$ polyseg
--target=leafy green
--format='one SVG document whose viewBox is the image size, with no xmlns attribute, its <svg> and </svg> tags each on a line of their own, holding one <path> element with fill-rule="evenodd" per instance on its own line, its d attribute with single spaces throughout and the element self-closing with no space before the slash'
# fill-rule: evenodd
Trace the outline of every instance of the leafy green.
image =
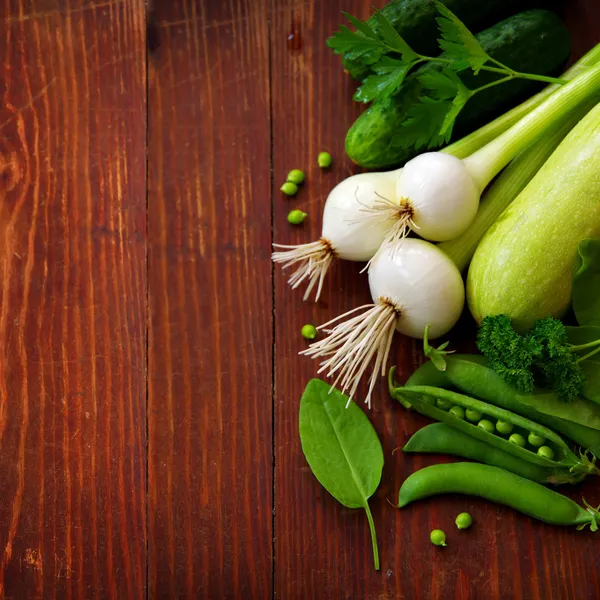
<svg viewBox="0 0 600 600">
<path fill-rule="evenodd" d="M 448 9 L 441 2 L 435 2 L 436 6 L 439 12 L 442 16 L 437 19 L 442 38 L 439 41 L 440 48 L 449 56 L 453 68 L 460 70 L 470 66 L 476 74 L 480 71 L 484 64 L 490 60 L 489 56 L 474 36 L 462 22 Z"/>
<path fill-rule="evenodd" d="M 600 353 L 590 356 L 580 363 L 585 379 L 582 391 L 582 395 L 586 398 L 596 403 L 600 403 Z M 570 344 L 574 346 L 582 346 L 590 344 L 590 351 L 597 347 L 594 343 L 600 339 L 600 326 L 585 326 L 581 327 L 567 327 L 567 333 Z"/>
<path fill-rule="evenodd" d="M 600 325 L 600 239 L 587 239 L 580 242 L 578 249 L 582 262 L 573 279 L 572 302 L 577 322 L 582 326 L 595 326 Z"/>
<path fill-rule="evenodd" d="M 383 451 L 375 430 L 362 410 L 346 396 L 319 379 L 313 379 L 307 385 L 300 402 L 299 431 L 303 452 L 314 475 L 325 489 L 342 504 L 349 508 L 364 508 L 367 514 L 372 540 L 375 568 L 379 570 L 379 560 L 375 528 L 368 501 L 379 485 L 383 467 Z"/>
<path fill-rule="evenodd" d="M 555 393 L 547 391 L 540 391 L 535 393 L 529 394 L 518 395 L 519 401 L 534 408 L 539 412 L 564 419 L 593 429 L 600 430 L 600 406 L 583 398 L 577 398 L 570 403 L 566 403 L 558 397 Z"/>
<path fill-rule="evenodd" d="M 559 320 L 549 317 L 536 321 L 527 335 L 521 335 L 514 331 L 509 318 L 504 315 L 485 318 L 479 331 L 477 341 L 478 348 L 488 360 L 491 367 L 509 383 L 522 393 L 530 393 L 536 384 L 551 389 L 563 400 L 568 402 L 576 400 L 581 393 L 585 394 L 590 385 L 586 380 L 587 364 L 595 357 L 600 359 L 600 327 L 595 331 L 589 331 L 586 338 L 580 343 L 572 343 L 572 331 L 583 328 L 566 328 Z"/>
<path fill-rule="evenodd" d="M 416 65 L 433 62 L 443 67 L 443 73 L 429 77 L 423 85 L 423 93 L 415 98 L 403 126 L 402 136 L 404 144 L 420 149 L 436 147 L 449 140 L 456 119 L 471 97 L 480 91 L 515 78 L 520 78 L 559 83 L 565 82 L 543 76 L 516 72 L 489 56 L 481 45 L 468 29 L 449 9 L 439 2 L 434 3 L 441 16 L 437 20 L 440 32 L 439 44 L 444 54 L 438 57 L 425 56 L 414 51 L 381 11 L 376 11 L 370 23 L 344 13 L 349 22 L 356 28 L 355 33 L 343 25 L 326 43 L 335 53 L 362 59 L 363 64 L 369 64 L 374 74 L 367 77 L 354 95 L 355 101 L 366 102 L 386 99 L 400 91 L 408 78 L 412 82 L 411 71 Z M 473 90 L 468 89 L 455 74 L 470 68 L 476 74 L 482 70 L 503 74 L 503 77 Z"/>
</svg>

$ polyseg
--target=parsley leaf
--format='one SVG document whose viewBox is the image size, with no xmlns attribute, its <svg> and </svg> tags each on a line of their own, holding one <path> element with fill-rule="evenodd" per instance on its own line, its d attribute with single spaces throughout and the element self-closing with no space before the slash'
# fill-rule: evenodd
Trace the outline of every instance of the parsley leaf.
<svg viewBox="0 0 600 600">
<path fill-rule="evenodd" d="M 380 100 L 387 98 L 397 92 L 401 86 L 412 65 L 389 57 L 383 57 L 374 68 L 376 74 L 369 76 L 357 90 L 353 97 L 355 101 L 362 102 L 369 102 L 376 98 Z"/>
<path fill-rule="evenodd" d="M 359 56 L 364 55 L 368 52 L 374 52 L 368 57 L 372 62 L 376 62 L 381 57 L 385 50 L 382 46 L 380 40 L 364 36 L 357 32 L 354 32 L 344 25 L 340 25 L 339 30 L 327 40 L 326 44 L 333 50 L 335 54 L 342 54 L 351 52 Z"/>
<path fill-rule="evenodd" d="M 413 63 L 420 58 L 394 28 L 388 19 L 379 11 L 375 11 L 375 17 L 377 20 L 381 37 L 383 41 L 388 47 L 401 55 L 403 61 L 407 63 Z"/>
<path fill-rule="evenodd" d="M 452 67 L 457 70 L 460 70 L 470 66 L 476 75 L 484 65 L 490 58 L 478 41 L 468 29 L 452 12 L 439 2 L 436 2 L 436 6 L 442 17 L 437 18 L 438 23 L 442 37 L 439 41 L 440 48 L 445 52 L 448 58 L 452 60 Z"/>
</svg>

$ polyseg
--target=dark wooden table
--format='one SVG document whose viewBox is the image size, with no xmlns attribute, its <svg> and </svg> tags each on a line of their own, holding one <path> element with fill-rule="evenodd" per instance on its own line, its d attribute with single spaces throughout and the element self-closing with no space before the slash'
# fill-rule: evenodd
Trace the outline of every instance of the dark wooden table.
<svg viewBox="0 0 600 600">
<path fill-rule="evenodd" d="M 431 461 L 392 453 L 424 420 L 396 409 L 381 384 L 370 415 L 383 442 L 386 460 L 382 484 L 372 503 L 380 541 L 382 571 L 374 572 L 365 516 L 340 507 L 315 481 L 302 456 L 297 431 L 298 401 L 305 383 L 316 372 L 313 362 L 295 356 L 305 345 L 298 331 L 303 322 L 320 322 L 369 299 L 358 265 L 343 265 L 333 270 L 320 304 L 305 304 L 270 262 L 270 242 L 304 242 L 319 235 L 319 214 L 329 188 L 355 170 L 343 155 L 344 132 L 360 109 L 350 100 L 352 85 L 323 42 L 339 23 L 341 9 L 366 17 L 371 0 L 156 0 L 149 50 L 144 0 L 2 0 L 0 20 L 0 599 L 183 598 L 305 599 L 599 599 L 600 536 L 549 527 L 482 501 L 454 498 L 397 511 L 389 505 L 405 475 Z M 567 8 L 576 56 L 600 40 L 599 0 L 573 0 Z M 476 526 L 466 534 L 451 533 L 450 548 L 438 552 L 426 539 L 434 525 L 452 531 L 451 518 L 465 508 L 476 516 Z M 308 180 L 295 200 L 285 199 L 277 190 L 287 171 L 295 166 L 306 170 Z M 405 340 L 396 344 L 393 357 L 406 377 L 419 362 L 419 346 Z M 290 206 L 303 208 L 311 215 L 303 227 L 293 230 L 285 221 Z M 325 173 L 315 165 L 318 151 L 331 151 L 335 166 Z M 592 482 L 581 489 L 591 501 L 600 502 L 600 492 Z"/>
</svg>

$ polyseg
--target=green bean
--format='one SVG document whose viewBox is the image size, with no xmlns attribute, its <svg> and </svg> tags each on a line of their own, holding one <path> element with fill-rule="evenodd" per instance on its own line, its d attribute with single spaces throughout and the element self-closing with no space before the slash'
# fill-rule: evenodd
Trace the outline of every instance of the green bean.
<svg viewBox="0 0 600 600">
<path fill-rule="evenodd" d="M 430 424 L 420 429 L 411 437 L 403 448 L 403 452 L 412 453 L 419 452 L 445 454 L 473 460 L 504 469 L 536 482 L 557 484 L 568 483 L 576 483 L 582 480 L 581 476 L 571 473 L 568 468 L 558 469 L 547 468 L 524 460 L 450 426 L 442 422 Z"/>
<path fill-rule="evenodd" d="M 474 463 L 453 463 L 429 466 L 414 473 L 404 481 L 399 493 L 398 507 L 402 508 L 417 500 L 440 494 L 455 493 L 476 496 L 511 507 L 534 518 L 554 525 L 577 525 L 579 530 L 589 524 L 592 531 L 597 531 L 600 512 L 584 502 L 586 507 L 580 506 L 570 499 L 539 484 L 496 467 Z"/>
<path fill-rule="evenodd" d="M 530 420 L 498 407 L 464 395 L 441 388 L 434 388 L 427 386 L 406 386 L 396 388 L 392 386 L 391 393 L 394 398 L 404 398 L 420 413 L 450 425 L 525 460 L 552 468 L 570 468 L 575 472 L 588 474 L 592 473 L 600 474 L 594 463 L 595 457 L 591 460 L 584 455 L 576 456 L 559 436 L 550 430 Z M 437 398 L 444 399 L 462 407 L 475 409 L 487 416 L 510 423 L 526 431 L 533 431 L 543 436 L 553 444 L 557 456 L 555 460 L 548 459 L 492 433 L 494 428 L 493 424 L 476 426 L 439 409 L 434 405 Z"/>
</svg>

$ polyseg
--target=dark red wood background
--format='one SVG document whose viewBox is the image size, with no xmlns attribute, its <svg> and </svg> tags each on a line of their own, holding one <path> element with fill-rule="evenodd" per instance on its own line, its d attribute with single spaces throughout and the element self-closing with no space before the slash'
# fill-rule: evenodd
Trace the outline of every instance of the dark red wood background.
<svg viewBox="0 0 600 600">
<path fill-rule="evenodd" d="M 270 263 L 270 244 L 308 241 L 319 235 L 322 202 L 333 185 L 356 170 L 344 156 L 344 133 L 360 109 L 350 100 L 352 85 L 323 42 L 339 23 L 341 9 L 366 18 L 371 0 L 154 0 L 149 33 L 145 0 L 3 0 L 0 13 L 0 599 L 252 598 L 311 599 L 599 599 L 600 540 L 591 534 L 549 527 L 482 501 L 457 498 L 424 502 L 399 512 L 390 506 L 405 475 L 435 460 L 391 453 L 426 420 L 397 409 L 380 385 L 370 416 L 383 442 L 386 460 L 382 484 L 372 503 L 380 544 L 382 571 L 374 572 L 365 515 L 342 508 L 317 484 L 303 459 L 297 433 L 298 400 L 316 366 L 296 353 L 306 346 L 298 331 L 305 322 L 319 323 L 368 299 L 367 285 L 357 265 L 340 265 L 332 272 L 319 305 L 305 304 Z M 575 57 L 600 40 L 600 5 L 597 0 L 567 2 L 567 20 L 573 32 Z M 393 354 L 404 377 L 420 362 L 418 344 L 397 340 Z M 295 199 L 284 198 L 277 190 L 287 171 L 295 166 L 306 170 L 308 179 Z M 451 523 L 460 510 L 470 510 L 477 525 L 459 535 Z M 439 552 L 426 539 L 434 526 L 449 532 L 449 548 Z M 310 213 L 304 226 L 291 229 L 285 218 L 291 206 Z M 600 490 L 592 482 L 571 494 L 600 503 Z M 315 158 L 322 149 L 335 156 L 332 170 L 320 171 Z"/>
</svg>

